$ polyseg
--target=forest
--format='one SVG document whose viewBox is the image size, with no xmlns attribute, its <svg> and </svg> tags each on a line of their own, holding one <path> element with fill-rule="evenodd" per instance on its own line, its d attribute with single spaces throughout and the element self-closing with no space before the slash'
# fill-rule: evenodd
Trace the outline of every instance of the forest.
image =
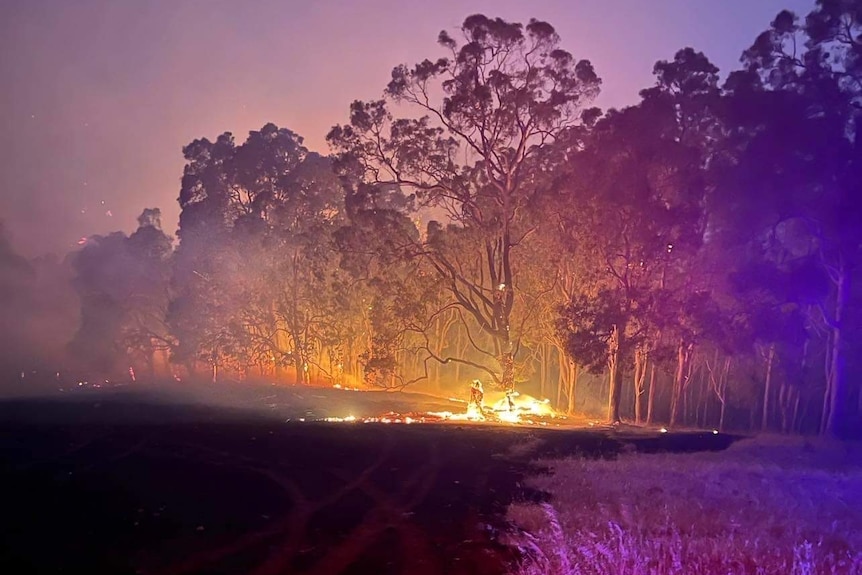
<svg viewBox="0 0 862 575">
<path fill-rule="evenodd" d="M 616 422 L 842 436 L 860 428 L 860 248 L 862 244 L 862 4 L 845 0 L 821 0 L 807 16 L 782 11 L 741 56 L 739 69 L 721 72 L 702 52 L 688 46 L 654 66 L 654 84 L 641 90 L 639 102 L 623 109 L 600 110 L 592 105 L 601 88 L 601 71 L 568 51 L 550 22 L 518 23 L 483 15 L 467 16 L 460 29 L 427 39 L 429 59 L 395 67 L 378 101 L 355 101 L 327 136 L 329 155 L 307 150 L 300 135 L 270 123 L 240 139 L 228 132 L 186 144 L 178 200 L 181 210 L 176 236 L 164 228 L 159 208 L 143 209 L 135 232 L 92 236 L 65 259 L 26 260 L 5 240 L 0 243 L 0 318 L 4 379 L 20 380 L 37 369 L 58 378 L 254 381 L 464 394 L 475 377 L 489 387 L 547 398 L 558 412 Z"/>
</svg>

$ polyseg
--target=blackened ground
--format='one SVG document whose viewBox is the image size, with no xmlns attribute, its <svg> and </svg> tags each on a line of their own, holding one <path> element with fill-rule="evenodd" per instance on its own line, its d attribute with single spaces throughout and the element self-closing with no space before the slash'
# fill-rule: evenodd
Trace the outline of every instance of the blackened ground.
<svg viewBox="0 0 862 575">
<path fill-rule="evenodd" d="M 666 450 L 725 449 L 733 439 L 728 436 L 696 433 L 659 435 L 606 430 L 566 430 L 492 426 L 291 423 L 199 406 L 187 407 L 146 403 L 132 396 L 78 401 L 19 400 L 0 403 L 0 573 L 132 573 L 165 574 L 201 573 L 306 574 L 502 574 L 514 559 L 513 552 L 495 543 L 494 534 L 501 525 L 501 513 L 512 500 L 541 496 L 521 489 L 519 481 L 525 473 L 535 472 L 528 459 L 552 455 L 612 456 L 621 449 Z M 529 443 L 534 449 L 511 448 Z"/>
</svg>

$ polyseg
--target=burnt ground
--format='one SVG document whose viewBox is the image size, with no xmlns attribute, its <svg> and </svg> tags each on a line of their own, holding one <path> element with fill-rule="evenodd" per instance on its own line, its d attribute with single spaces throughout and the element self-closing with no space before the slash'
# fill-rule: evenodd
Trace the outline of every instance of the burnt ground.
<svg viewBox="0 0 862 575">
<path fill-rule="evenodd" d="M 536 470 L 528 458 L 574 454 L 609 457 L 623 449 L 683 451 L 726 448 L 733 439 L 728 436 L 699 433 L 657 435 L 604 430 L 572 430 L 442 424 L 404 425 L 290 422 L 216 408 L 148 403 L 140 398 L 123 396 L 60 401 L 29 399 L 0 402 L 0 573 L 141 573 L 165 575 L 190 573 L 317 574 L 501 574 L 514 559 L 511 551 L 494 542 L 504 509 L 513 500 L 541 497 L 520 487 L 521 477 Z M 525 442 L 538 446 L 531 450 L 510 450 L 512 445 Z"/>
</svg>

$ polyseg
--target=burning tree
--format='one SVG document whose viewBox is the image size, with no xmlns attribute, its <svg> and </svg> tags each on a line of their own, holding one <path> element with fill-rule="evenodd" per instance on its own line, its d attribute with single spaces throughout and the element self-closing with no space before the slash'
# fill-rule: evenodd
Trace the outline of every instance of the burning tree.
<svg viewBox="0 0 862 575">
<path fill-rule="evenodd" d="M 531 204 L 541 190 L 543 158 L 553 143 L 580 124 L 583 106 L 597 95 L 600 82 L 588 60 L 577 60 L 559 46 L 559 37 L 550 24 L 532 19 L 526 26 L 476 14 L 463 21 L 460 43 L 443 30 L 437 42 L 449 55 L 432 61 L 427 59 L 412 67 L 396 66 L 382 101 L 352 103 L 349 126 L 335 126 L 327 137 L 343 165 L 358 168 L 367 184 L 396 185 L 415 194 L 416 199 L 436 217 L 447 220 L 447 225 L 429 224 L 428 233 L 416 240 L 404 237 L 410 256 L 424 258 L 445 284 L 450 304 L 459 308 L 468 319 L 462 327 L 475 324 L 491 344 L 487 349 L 478 338 L 469 337 L 479 352 L 495 359 L 500 369 L 491 375 L 506 389 L 513 389 L 519 340 L 516 292 L 519 288 L 515 252 L 535 232 L 537 217 Z M 414 115 L 396 119 L 389 108 L 394 104 L 405 107 Z"/>
</svg>

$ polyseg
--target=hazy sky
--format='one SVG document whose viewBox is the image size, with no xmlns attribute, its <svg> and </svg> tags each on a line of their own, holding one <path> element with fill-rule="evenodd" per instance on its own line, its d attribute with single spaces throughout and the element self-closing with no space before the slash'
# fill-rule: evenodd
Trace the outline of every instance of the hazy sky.
<svg viewBox="0 0 862 575">
<path fill-rule="evenodd" d="M 325 134 L 333 124 L 345 122 L 350 101 L 379 97 L 393 66 L 440 56 L 435 40 L 440 29 L 456 29 L 466 16 L 477 12 L 525 23 L 532 16 L 552 23 L 562 38 L 563 46 L 579 58 L 590 58 L 604 83 L 598 105 L 608 107 L 636 103 L 638 90 L 652 84 L 651 65 L 688 45 L 702 51 L 725 72 L 736 67 L 740 54 L 783 7 L 805 15 L 815 0 L 369 0 L 1 0 L 0 5 L 0 125 L 0 214 L 18 251 L 28 255 L 71 250 L 83 235 L 135 228 L 135 217 L 146 207 L 161 207 L 166 231 L 174 233 L 178 214 L 177 199 L 183 164 L 181 147 L 193 139 L 232 131 L 240 143 L 249 131 L 270 121 L 301 134 L 310 148 L 326 153 Z"/>
</svg>

